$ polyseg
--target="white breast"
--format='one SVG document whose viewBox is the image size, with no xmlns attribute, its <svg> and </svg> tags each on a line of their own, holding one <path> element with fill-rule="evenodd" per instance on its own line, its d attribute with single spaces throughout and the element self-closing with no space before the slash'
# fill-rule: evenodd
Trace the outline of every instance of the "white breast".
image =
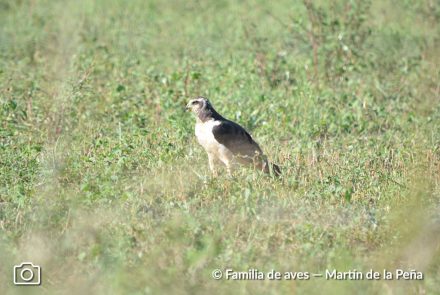
<svg viewBox="0 0 440 295">
<path fill-rule="evenodd" d="M 195 126 L 195 134 L 199 143 L 209 152 L 210 151 L 215 152 L 213 151 L 217 150 L 220 144 L 219 143 L 215 138 L 212 131 L 213 127 L 218 125 L 221 123 L 218 121 L 210 120 L 206 122 L 197 122 Z"/>
<path fill-rule="evenodd" d="M 211 158 L 214 162 L 219 161 L 226 165 L 229 170 L 234 160 L 232 152 L 225 146 L 217 141 L 214 136 L 212 131 L 213 127 L 217 126 L 222 123 L 219 121 L 210 120 L 206 122 L 202 122 L 198 120 L 195 126 L 195 133 L 198 141 L 203 147 L 208 154 L 211 164 Z"/>
</svg>

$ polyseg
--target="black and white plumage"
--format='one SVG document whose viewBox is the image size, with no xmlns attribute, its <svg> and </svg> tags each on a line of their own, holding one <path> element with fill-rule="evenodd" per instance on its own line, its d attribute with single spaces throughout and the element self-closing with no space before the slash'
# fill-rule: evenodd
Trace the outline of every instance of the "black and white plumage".
<svg viewBox="0 0 440 295">
<path fill-rule="evenodd" d="M 186 107 L 187 110 L 191 110 L 196 116 L 195 134 L 199 143 L 203 146 L 208 155 L 210 169 L 214 175 L 217 175 L 217 168 L 220 163 L 224 164 L 230 174 L 233 167 L 237 164 L 252 166 L 257 169 L 268 173 L 272 170 L 274 174 L 278 176 L 281 172 L 278 166 L 268 162 L 267 158 L 259 146 L 245 129 L 238 124 L 224 118 L 217 112 L 206 98 L 200 97 L 190 100 Z"/>
</svg>

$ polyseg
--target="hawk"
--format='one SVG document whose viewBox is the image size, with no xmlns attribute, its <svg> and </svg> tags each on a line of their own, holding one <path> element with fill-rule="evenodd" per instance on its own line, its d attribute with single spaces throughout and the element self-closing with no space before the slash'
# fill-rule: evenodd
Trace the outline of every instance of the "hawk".
<svg viewBox="0 0 440 295">
<path fill-rule="evenodd" d="M 219 162 L 225 165 L 230 176 L 233 168 L 236 164 L 240 164 L 253 167 L 268 174 L 272 173 L 279 177 L 281 173 L 280 167 L 275 164 L 269 162 L 260 147 L 246 130 L 238 124 L 232 121 L 226 119 L 217 112 L 206 98 L 202 97 L 190 100 L 186 106 L 186 109 L 191 111 L 196 117 L 195 134 L 200 145 L 204 148 L 208 155 L 209 165 L 210 169 L 214 176 L 217 176 L 217 169 Z"/>
</svg>

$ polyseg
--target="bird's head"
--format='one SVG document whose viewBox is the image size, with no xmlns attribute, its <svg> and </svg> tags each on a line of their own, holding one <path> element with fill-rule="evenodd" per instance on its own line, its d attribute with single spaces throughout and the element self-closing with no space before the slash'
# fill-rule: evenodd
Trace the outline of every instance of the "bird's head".
<svg viewBox="0 0 440 295">
<path fill-rule="evenodd" d="M 211 108 L 210 102 L 206 98 L 202 97 L 200 97 L 190 100 L 186 106 L 186 110 L 190 111 L 197 115 L 203 110 L 207 110 L 207 109 Z"/>
</svg>

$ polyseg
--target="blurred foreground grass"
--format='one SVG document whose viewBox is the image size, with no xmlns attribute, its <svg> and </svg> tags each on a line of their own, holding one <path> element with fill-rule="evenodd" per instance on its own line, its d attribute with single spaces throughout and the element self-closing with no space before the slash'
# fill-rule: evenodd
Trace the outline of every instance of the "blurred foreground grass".
<svg viewBox="0 0 440 295">
<path fill-rule="evenodd" d="M 440 156 L 440 51 L 440 4 L 436 1 L 312 1 L 148 1 L 26 1 L 0 0 L 0 294 L 93 294 L 203 294 L 209 293 L 244 294 L 305 294 L 440 294 L 440 193 L 439 188 Z M 273 161 L 283 166 L 284 175 L 281 181 L 247 170 L 239 170 L 234 178 L 210 179 L 205 152 L 195 142 L 192 117 L 182 110 L 186 100 L 198 95 L 208 96 L 220 112 L 248 128 Z M 327 269 L 349 270 L 416 269 L 425 273 L 424 281 L 329 281 L 313 278 L 308 281 L 215 281 L 210 274 L 216 268 L 322 272 Z M 43 268 L 42 288 L 17 288 L 12 285 L 12 265 L 29 260 Z"/>
</svg>

